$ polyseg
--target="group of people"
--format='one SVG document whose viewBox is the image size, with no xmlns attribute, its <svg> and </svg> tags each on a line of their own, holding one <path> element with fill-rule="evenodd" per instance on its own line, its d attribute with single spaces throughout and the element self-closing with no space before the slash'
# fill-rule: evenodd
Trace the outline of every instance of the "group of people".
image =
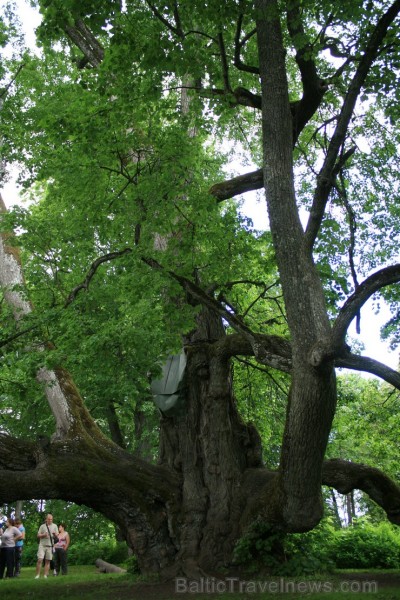
<svg viewBox="0 0 400 600">
<path fill-rule="evenodd" d="M 44 564 L 44 577 L 47 578 L 52 564 L 53 574 L 57 575 L 61 572 L 62 575 L 66 575 L 68 571 L 67 558 L 67 552 L 70 541 L 69 533 L 65 529 L 65 524 L 61 523 L 57 526 L 53 521 L 53 516 L 48 514 L 44 522 L 39 528 L 37 536 L 39 542 L 37 555 L 36 572 L 35 578 L 39 580 L 42 566 Z M 1 541 L 0 550 L 0 579 L 4 579 L 4 572 L 6 578 L 18 577 L 21 571 L 22 553 L 25 536 L 25 529 L 20 519 L 16 519 L 8 518 L 4 526 L 0 528 L 0 537 Z"/>
<path fill-rule="evenodd" d="M 22 551 L 23 544 L 25 537 L 25 529 L 19 519 L 8 518 L 3 527 L 0 527 L 1 544 L 0 549 L 0 579 L 3 579 L 5 570 L 6 570 L 6 577 L 17 577 L 20 575 Z"/>
</svg>

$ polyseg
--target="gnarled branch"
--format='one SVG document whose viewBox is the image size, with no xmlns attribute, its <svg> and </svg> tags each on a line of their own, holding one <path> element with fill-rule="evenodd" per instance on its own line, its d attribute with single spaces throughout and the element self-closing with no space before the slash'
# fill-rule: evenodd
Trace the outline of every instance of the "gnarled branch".
<svg viewBox="0 0 400 600">
<path fill-rule="evenodd" d="M 346 368 L 358 371 L 368 372 L 379 377 L 396 388 L 400 390 L 400 373 L 396 371 L 384 364 L 374 359 L 368 357 L 356 355 L 349 352 L 334 360 L 336 367 Z"/>
<path fill-rule="evenodd" d="M 52 442 L 48 439 L 31 442 L 23 441 L 0 433 L 0 502 L 8 502 L 18 499 L 45 498 L 61 498 L 82 504 L 89 497 L 93 498 L 92 506 L 98 505 L 103 513 L 107 502 L 105 490 L 112 490 L 114 498 L 126 499 L 128 489 L 133 503 L 139 503 L 143 511 L 151 518 L 153 511 L 150 497 L 170 501 L 179 498 L 181 480 L 179 476 L 167 467 L 149 463 L 118 448 L 115 452 L 100 444 L 87 443 L 81 438 L 59 442 Z M 19 458 L 17 466 L 14 459 L 17 454 Z M 104 483 L 106 479 L 109 484 L 108 489 Z"/>
<path fill-rule="evenodd" d="M 356 291 L 348 298 L 339 313 L 332 330 L 331 343 L 335 349 L 343 345 L 347 330 L 351 322 L 368 299 L 376 292 L 380 289 L 388 285 L 400 282 L 400 264 L 397 264 L 381 269 L 369 277 L 357 287 Z"/>
<path fill-rule="evenodd" d="M 300 101 L 292 107 L 294 139 L 297 140 L 299 134 L 316 111 L 320 105 L 324 95 L 328 88 L 326 84 L 318 75 L 316 64 L 312 57 L 312 47 L 310 43 L 303 44 L 299 46 L 296 40 L 299 39 L 304 40 L 306 36 L 302 21 L 300 6 L 299 0 L 293 0 L 288 3 L 289 7 L 287 11 L 287 24 L 289 33 L 296 50 L 296 61 L 300 71 L 301 78 L 303 89 L 303 95 Z"/>
<path fill-rule="evenodd" d="M 262 188 L 264 184 L 263 181 L 263 173 L 261 169 L 238 176 L 226 181 L 215 184 L 211 187 L 209 191 L 219 202 L 233 197 L 237 195 Z"/>
<path fill-rule="evenodd" d="M 358 489 L 368 494 L 372 500 L 384 509 L 389 520 L 396 525 L 400 525 L 400 487 L 378 469 L 367 465 L 354 463 L 339 459 L 332 459 L 324 462 L 322 472 L 322 483 L 336 489 L 343 494 L 347 494 L 353 490 Z"/>
<path fill-rule="evenodd" d="M 356 489 L 363 491 L 377 504 L 384 509 L 389 520 L 396 525 L 400 525 L 400 487 L 391 479 L 378 469 L 373 467 L 340 459 L 331 459 L 323 461 L 321 476 L 321 484 L 334 488 L 340 493 L 346 494 Z M 279 487 L 279 471 L 273 471 L 265 469 L 250 469 L 244 474 L 242 489 L 246 493 L 245 506 L 241 516 L 241 525 L 243 529 L 256 518 L 261 515 L 272 523 L 276 517 L 281 528 L 283 524 L 280 509 L 280 495 L 275 493 Z M 289 533 L 293 531 L 289 525 L 287 529 Z"/>
</svg>

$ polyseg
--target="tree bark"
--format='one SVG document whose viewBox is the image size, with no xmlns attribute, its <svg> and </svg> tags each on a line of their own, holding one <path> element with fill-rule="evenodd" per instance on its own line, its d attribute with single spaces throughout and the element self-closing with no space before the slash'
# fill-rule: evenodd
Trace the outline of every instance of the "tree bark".
<svg viewBox="0 0 400 600">
<path fill-rule="evenodd" d="M 161 419 L 161 464 L 167 465 L 182 476 L 182 498 L 179 514 L 175 519 L 177 527 L 175 535 L 179 542 L 178 558 L 185 573 L 192 576 L 229 566 L 235 541 L 239 534 L 240 496 L 243 472 L 247 469 L 261 466 L 261 444 L 256 430 L 243 423 L 238 414 L 233 397 L 229 356 L 222 352 L 218 341 L 226 337 L 220 318 L 208 309 L 203 309 L 198 318 L 197 328 L 185 341 L 187 356 L 187 380 L 186 413 L 183 417 Z"/>
<path fill-rule="evenodd" d="M 292 379 L 282 451 L 280 478 L 281 488 L 277 505 L 279 516 L 292 529 L 301 531 L 314 526 L 322 517 L 321 478 L 322 462 L 334 413 L 336 394 L 333 364 L 325 364 L 319 369 L 313 368 L 309 361 L 310 352 L 318 341 L 328 336 L 330 330 L 322 286 L 311 257 L 304 245 L 304 233 L 299 219 L 294 189 L 292 154 L 292 126 L 285 66 L 285 55 L 279 19 L 279 12 L 275 0 L 258 0 L 256 4 L 258 41 L 262 91 L 263 148 L 264 152 L 264 181 L 272 236 L 278 264 L 292 342 Z"/>
</svg>

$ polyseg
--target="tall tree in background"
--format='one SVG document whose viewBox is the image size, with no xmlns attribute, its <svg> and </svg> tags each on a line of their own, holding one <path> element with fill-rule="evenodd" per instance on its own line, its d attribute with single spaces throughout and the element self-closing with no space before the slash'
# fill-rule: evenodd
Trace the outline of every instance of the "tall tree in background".
<svg viewBox="0 0 400 600">
<path fill-rule="evenodd" d="M 0 499 L 61 498 L 90 506 L 116 522 L 144 571 L 194 574 L 231 566 L 235 541 L 257 519 L 288 532 L 308 531 L 319 523 L 323 509 L 321 487 L 324 483 L 346 494 L 357 488 L 366 491 L 395 524 L 400 521 L 400 488 L 378 469 L 337 459 L 324 460 L 336 404 L 335 367 L 372 372 L 400 389 L 400 374 L 378 362 L 352 352 L 346 341 L 347 328 L 371 296 L 384 288 L 395 308 L 400 264 L 386 265 L 396 257 L 399 223 L 396 161 L 400 2 L 343 2 L 337 7 L 322 1 L 231 0 L 223 2 L 73 1 L 38 2 L 44 18 L 39 33 L 43 53 L 37 58 L 26 55 L 15 83 L 7 89 L 3 109 L 3 158 L 21 163 L 23 181 L 39 200 L 28 210 L 4 216 L 4 229 L 20 225 L 26 282 L 15 250 L 3 234 L 0 269 L 1 283 L 14 321 L 3 308 L 7 325 L 3 339 L 5 376 L 2 397 L 3 433 L 0 437 Z M 234 357 L 249 361 L 283 392 L 279 372 L 290 379 L 278 461 L 261 443 L 257 428 L 241 419 L 235 398 Z M 183 348 L 187 360 L 179 410 L 161 414 L 158 426 L 148 403 L 150 378 L 160 376 L 158 364 Z M 264 187 L 270 230 L 260 235 L 236 212 L 234 196 Z M 222 181 L 223 154 L 220 145 L 237 145 L 260 169 Z M 39 385 L 43 385 L 57 427 L 41 412 Z M 258 401 L 260 411 L 270 415 L 278 393 Z M 155 460 L 153 438 L 159 438 L 159 457 Z M 37 376 L 38 384 L 28 384 L 28 372 Z M 182 97 L 191 99 L 182 110 Z"/>
</svg>

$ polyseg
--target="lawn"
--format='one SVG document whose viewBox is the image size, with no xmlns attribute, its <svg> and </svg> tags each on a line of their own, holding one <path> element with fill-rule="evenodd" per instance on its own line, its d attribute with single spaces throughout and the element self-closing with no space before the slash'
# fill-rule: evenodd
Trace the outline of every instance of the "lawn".
<svg viewBox="0 0 400 600">
<path fill-rule="evenodd" d="M 365 600 L 369 597 L 379 600 L 397 600 L 400 595 L 400 572 L 342 572 L 331 578 L 322 577 L 309 579 L 289 578 L 271 579 L 260 581 L 247 581 L 229 578 L 219 581 L 212 578 L 205 579 L 201 582 L 187 582 L 183 580 L 165 583 L 146 582 L 125 574 L 98 574 L 94 566 L 72 566 L 68 576 L 53 577 L 34 579 L 34 567 L 23 568 L 21 578 L 0 581 L 0 598 L 18 600 L 51 600 L 57 597 L 72 600 L 159 600 L 213 598 L 221 600 L 240 600 L 244 599 L 267 600 L 280 596 L 288 600 L 293 600 L 303 597 L 315 600 Z"/>
</svg>

